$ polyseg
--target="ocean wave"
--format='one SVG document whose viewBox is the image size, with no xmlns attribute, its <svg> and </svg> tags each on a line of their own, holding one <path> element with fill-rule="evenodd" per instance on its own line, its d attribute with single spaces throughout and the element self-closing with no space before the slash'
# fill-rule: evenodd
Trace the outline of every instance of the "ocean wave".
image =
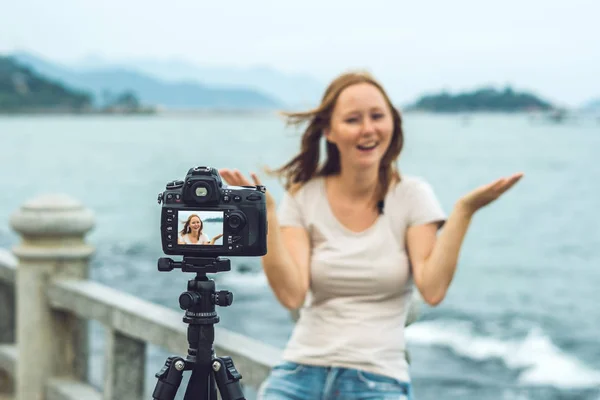
<svg viewBox="0 0 600 400">
<path fill-rule="evenodd" d="M 575 357 L 563 351 L 552 342 L 551 338 L 538 328 L 531 329 L 526 336 L 516 339 L 504 339 L 488 336 L 478 335 L 473 328 L 473 324 L 466 321 L 436 321 L 417 322 L 407 328 L 406 335 L 408 344 L 441 346 L 448 348 L 458 355 L 479 361 L 490 359 L 500 359 L 508 368 L 522 370 L 519 374 L 518 384 L 528 386 L 551 386 L 564 389 L 585 388 L 597 388 L 600 384 L 600 372 L 586 365 Z"/>
</svg>

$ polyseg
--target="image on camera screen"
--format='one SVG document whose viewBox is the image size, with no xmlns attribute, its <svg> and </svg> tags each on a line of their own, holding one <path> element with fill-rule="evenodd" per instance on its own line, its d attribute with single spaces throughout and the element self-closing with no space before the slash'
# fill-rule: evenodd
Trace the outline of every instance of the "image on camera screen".
<svg viewBox="0 0 600 400">
<path fill-rule="evenodd" d="M 186 211 L 178 211 L 178 245 L 198 245 L 209 246 L 214 245 L 219 246 L 223 245 L 223 227 L 224 213 L 221 211 L 211 211 L 190 210 Z"/>
</svg>

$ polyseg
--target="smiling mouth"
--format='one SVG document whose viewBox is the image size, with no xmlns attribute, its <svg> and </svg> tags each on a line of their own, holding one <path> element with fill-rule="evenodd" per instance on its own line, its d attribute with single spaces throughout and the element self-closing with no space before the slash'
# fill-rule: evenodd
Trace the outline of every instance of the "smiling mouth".
<svg viewBox="0 0 600 400">
<path fill-rule="evenodd" d="M 370 143 L 362 145 L 358 145 L 357 147 L 359 150 L 366 151 L 374 149 L 378 144 L 378 142 L 374 142 Z"/>
</svg>

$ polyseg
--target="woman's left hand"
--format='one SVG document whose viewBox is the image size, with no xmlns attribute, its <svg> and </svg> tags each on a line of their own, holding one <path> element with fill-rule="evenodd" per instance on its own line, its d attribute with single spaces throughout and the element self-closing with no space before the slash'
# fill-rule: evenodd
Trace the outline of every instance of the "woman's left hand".
<svg viewBox="0 0 600 400">
<path fill-rule="evenodd" d="M 223 237 L 223 234 L 219 234 L 212 238 L 212 239 L 209 243 L 210 245 L 214 245 L 214 244 L 219 238 Z"/>
<path fill-rule="evenodd" d="M 489 204 L 497 199 L 514 185 L 523 177 L 524 173 L 516 173 L 509 177 L 501 178 L 480 187 L 460 198 L 457 204 L 458 206 L 471 215 L 481 208 Z"/>
</svg>

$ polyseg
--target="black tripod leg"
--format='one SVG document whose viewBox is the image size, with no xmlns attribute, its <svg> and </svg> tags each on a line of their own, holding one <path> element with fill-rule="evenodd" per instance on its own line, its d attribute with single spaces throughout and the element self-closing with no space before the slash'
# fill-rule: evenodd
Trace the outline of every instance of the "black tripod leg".
<svg viewBox="0 0 600 400">
<path fill-rule="evenodd" d="M 187 389 L 185 393 L 184 400 L 217 400 L 217 389 L 211 373 L 210 364 L 203 365 L 201 364 L 195 364 L 188 383 Z"/>
<path fill-rule="evenodd" d="M 168 358 L 161 370 L 155 375 L 158 381 L 152 396 L 154 400 L 174 400 L 176 394 L 181 383 L 183 371 L 184 371 L 186 364 L 184 359 L 178 356 L 174 356 Z"/>
<path fill-rule="evenodd" d="M 240 380 L 242 377 L 236 368 L 231 357 L 215 357 L 213 360 L 212 367 L 222 400 L 245 400 L 242 390 Z"/>
</svg>

